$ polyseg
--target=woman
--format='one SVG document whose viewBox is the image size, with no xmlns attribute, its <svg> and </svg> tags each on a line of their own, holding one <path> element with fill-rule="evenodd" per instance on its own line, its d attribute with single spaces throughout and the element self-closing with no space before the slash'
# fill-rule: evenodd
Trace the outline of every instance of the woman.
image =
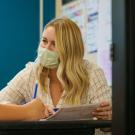
<svg viewBox="0 0 135 135">
<path fill-rule="evenodd" d="M 33 96 L 34 90 L 38 86 L 37 97 L 40 97 L 43 101 L 43 102 L 52 107 L 70 106 L 75 105 L 96 103 L 100 103 L 100 107 L 99 107 L 93 112 L 93 116 L 97 117 L 99 119 L 111 119 L 111 91 L 107 84 L 104 74 L 101 68 L 96 65 L 89 62 L 83 59 L 84 55 L 84 46 L 81 33 L 78 27 L 74 22 L 67 18 L 60 18 L 54 20 L 47 24 L 44 30 L 41 41 L 38 48 L 38 53 L 36 61 L 33 63 L 28 63 L 25 68 L 16 75 L 1 92 L 0 96 L 1 102 L 11 103 L 15 103 L 20 104 L 24 99 L 26 103 L 27 102 L 31 101 Z"/>
</svg>

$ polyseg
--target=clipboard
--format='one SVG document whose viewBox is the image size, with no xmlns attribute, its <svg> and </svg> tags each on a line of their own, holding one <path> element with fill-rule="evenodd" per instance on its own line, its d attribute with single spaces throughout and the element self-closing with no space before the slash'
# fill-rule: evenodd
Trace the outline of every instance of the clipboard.
<svg viewBox="0 0 135 135">
<path fill-rule="evenodd" d="M 58 112 L 57 110 L 56 113 L 53 115 L 52 115 L 45 119 L 40 120 L 42 121 L 47 120 L 51 121 L 51 120 L 55 121 L 53 120 L 57 120 L 61 121 L 59 120 L 66 121 L 64 120 L 68 121 L 77 120 L 82 120 L 93 119 L 92 112 L 100 105 L 98 104 L 88 104 L 90 105 L 85 105 L 75 106 L 69 107 L 71 106 L 59 108 Z"/>
</svg>

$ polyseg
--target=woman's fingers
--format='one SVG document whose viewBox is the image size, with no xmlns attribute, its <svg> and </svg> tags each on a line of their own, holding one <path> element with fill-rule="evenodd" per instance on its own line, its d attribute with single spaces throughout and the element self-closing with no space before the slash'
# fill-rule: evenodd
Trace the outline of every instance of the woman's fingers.
<svg viewBox="0 0 135 135">
<path fill-rule="evenodd" d="M 49 117 L 51 115 L 55 114 L 55 113 L 52 108 L 53 107 L 51 107 L 47 105 L 45 105 L 45 117 Z"/>
<path fill-rule="evenodd" d="M 49 113 L 46 107 L 45 108 L 45 113 L 44 111 L 45 115 L 45 118 L 49 117 Z"/>
<path fill-rule="evenodd" d="M 102 119 L 107 120 L 105 119 L 110 120 L 112 117 L 112 107 L 109 102 L 102 102 L 98 108 L 95 108 L 97 109 L 93 112 L 92 113 L 93 116 L 99 119 Z"/>
<path fill-rule="evenodd" d="M 99 120 L 112 120 L 110 119 L 106 116 L 97 116 L 96 118 Z"/>
<path fill-rule="evenodd" d="M 109 105 L 111 104 L 109 102 L 103 101 L 105 102 L 101 102 L 100 107 L 110 106 Z"/>
<path fill-rule="evenodd" d="M 112 120 L 112 115 L 107 115 L 101 116 L 99 115 L 94 117 L 98 118 L 96 119 L 108 120 Z"/>
<path fill-rule="evenodd" d="M 110 106 L 100 107 L 99 107 L 94 111 L 99 112 L 108 111 L 112 110 L 112 106 L 108 105 Z"/>
<path fill-rule="evenodd" d="M 95 117 L 99 119 L 106 119 L 110 120 L 112 117 L 112 111 L 105 111 L 103 112 L 94 112 L 91 114 Z"/>
<path fill-rule="evenodd" d="M 93 112 L 93 115 L 96 116 L 107 116 L 111 114 L 111 111 L 106 111 L 104 112 Z"/>
<path fill-rule="evenodd" d="M 55 114 L 55 112 L 52 108 L 52 107 L 49 106 L 47 107 L 49 114 Z"/>
</svg>

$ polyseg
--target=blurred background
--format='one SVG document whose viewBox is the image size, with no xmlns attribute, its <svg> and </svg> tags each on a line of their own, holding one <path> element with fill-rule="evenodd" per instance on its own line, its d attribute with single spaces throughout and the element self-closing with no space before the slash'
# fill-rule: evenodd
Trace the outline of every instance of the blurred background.
<svg viewBox="0 0 135 135">
<path fill-rule="evenodd" d="M 26 63 L 30 61 L 34 61 L 36 56 L 36 52 L 43 30 L 44 26 L 53 18 L 62 16 L 66 16 L 73 20 L 80 27 L 85 45 L 85 54 L 84 58 L 89 60 L 91 62 L 97 63 L 104 71 L 109 85 L 112 86 L 112 64 L 110 56 L 111 54 L 112 33 L 111 6 L 111 0 L 25 0 L 21 1 L 17 0 L 0 0 L 0 89 L 2 89 L 20 70 L 24 68 Z"/>
</svg>

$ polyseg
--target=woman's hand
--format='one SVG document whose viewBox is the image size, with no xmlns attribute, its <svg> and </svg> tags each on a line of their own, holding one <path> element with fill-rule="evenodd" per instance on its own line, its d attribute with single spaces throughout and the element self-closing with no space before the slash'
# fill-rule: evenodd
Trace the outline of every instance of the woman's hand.
<svg viewBox="0 0 135 135">
<path fill-rule="evenodd" d="M 32 101 L 24 105 L 23 104 L 24 112 L 26 117 L 24 118 L 27 120 L 38 120 L 43 118 L 47 118 L 50 114 L 54 114 L 54 112 L 52 108 L 44 104 L 43 103 L 40 99 L 33 99 Z"/>
<path fill-rule="evenodd" d="M 55 113 L 52 108 L 53 107 L 48 106 L 50 105 L 45 105 L 45 110 L 44 115 L 45 113 L 45 118 L 49 117 L 51 115 L 55 114 Z"/>
<path fill-rule="evenodd" d="M 113 119 L 112 118 L 112 107 L 110 103 L 108 102 L 102 102 L 98 108 L 96 108 L 96 109 L 93 113 L 92 111 L 92 115 L 98 119 L 109 120 Z"/>
</svg>

